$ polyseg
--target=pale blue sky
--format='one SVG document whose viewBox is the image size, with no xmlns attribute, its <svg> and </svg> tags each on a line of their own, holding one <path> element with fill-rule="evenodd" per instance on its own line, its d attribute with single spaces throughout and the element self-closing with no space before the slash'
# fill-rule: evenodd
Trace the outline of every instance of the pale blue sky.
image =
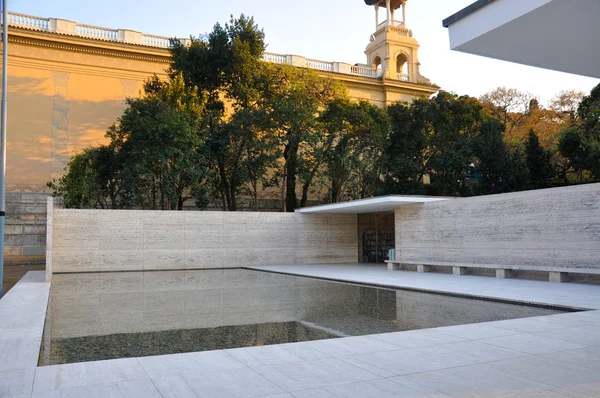
<svg viewBox="0 0 600 398">
<path fill-rule="evenodd" d="M 215 22 L 225 22 L 231 14 L 237 16 L 241 13 L 254 16 L 257 22 L 265 31 L 269 52 L 296 54 L 318 59 L 351 63 L 366 63 L 364 50 L 374 29 L 374 11 L 361 0 L 304 0 L 300 1 L 282 0 L 227 0 L 223 1 L 189 0 L 9 0 L 9 10 L 39 16 L 60 18 L 88 24 L 113 28 L 124 28 L 158 35 L 184 37 L 201 34 L 211 30 Z M 514 64 L 456 52 L 449 50 L 447 30 L 442 27 L 441 20 L 470 4 L 474 0 L 409 0 L 407 6 L 407 24 L 420 44 L 421 73 L 446 90 L 476 96 L 502 85 L 532 92 L 545 102 L 562 89 L 577 89 L 589 92 L 600 80 Z"/>
</svg>

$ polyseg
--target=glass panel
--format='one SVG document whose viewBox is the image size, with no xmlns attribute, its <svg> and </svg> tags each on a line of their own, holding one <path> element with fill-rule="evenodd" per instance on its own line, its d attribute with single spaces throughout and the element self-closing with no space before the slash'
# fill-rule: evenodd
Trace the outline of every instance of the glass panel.
<svg viewBox="0 0 600 398">
<path fill-rule="evenodd" d="M 389 258 L 389 250 L 395 248 L 394 214 L 391 211 L 386 213 L 367 213 L 358 215 L 358 230 L 359 252 L 359 261 L 363 263 L 382 263 Z"/>
</svg>

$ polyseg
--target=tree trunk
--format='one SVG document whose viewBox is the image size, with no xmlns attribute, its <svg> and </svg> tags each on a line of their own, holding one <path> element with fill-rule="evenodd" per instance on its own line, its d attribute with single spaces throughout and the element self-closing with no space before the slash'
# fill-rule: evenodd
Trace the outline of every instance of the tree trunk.
<svg viewBox="0 0 600 398">
<path fill-rule="evenodd" d="M 230 190 L 230 196 L 231 202 L 230 211 L 237 211 L 237 188 L 239 185 L 239 181 L 238 177 L 239 173 L 239 164 L 241 159 L 242 159 L 247 140 L 246 138 L 243 138 L 242 141 L 236 151 L 234 161 L 231 167 Z"/>
<path fill-rule="evenodd" d="M 300 203 L 300 207 L 306 207 L 307 201 L 308 192 L 310 185 L 310 183 L 308 179 L 303 185 L 302 190 L 302 195 Z"/>
<path fill-rule="evenodd" d="M 183 205 L 184 201 L 182 195 L 180 195 L 178 199 L 177 208 L 178 211 L 182 211 L 183 209 Z"/>
<path fill-rule="evenodd" d="M 338 202 L 339 190 L 339 185 L 336 181 L 332 181 L 331 192 L 331 203 L 336 203 Z"/>
<path fill-rule="evenodd" d="M 226 204 L 226 200 L 224 191 L 220 189 L 221 201 L 222 201 L 221 206 L 222 204 L 222 211 L 226 211 L 227 209 Z"/>
<path fill-rule="evenodd" d="M 282 177 L 281 199 L 282 208 L 281 211 L 284 212 L 286 211 L 286 205 L 285 201 L 286 193 L 286 178 L 285 176 L 286 170 L 284 166 L 284 173 Z"/>
<path fill-rule="evenodd" d="M 253 178 L 251 181 L 251 187 L 252 185 L 251 194 L 253 203 L 253 207 L 254 211 L 258 211 L 258 183 L 257 179 Z"/>
<path fill-rule="evenodd" d="M 161 210 L 164 210 L 165 208 L 165 196 L 164 189 L 162 181 L 162 175 L 159 181 L 160 181 L 160 206 Z"/>
<path fill-rule="evenodd" d="M 230 191 L 229 196 L 230 200 L 229 211 L 237 211 L 237 188 L 235 183 L 231 181 L 230 187 Z"/>
<path fill-rule="evenodd" d="M 285 145 L 284 151 L 283 152 L 283 156 L 285 160 L 283 168 L 282 179 L 281 192 L 281 196 L 282 212 L 286 212 L 286 184 L 287 166 L 287 162 L 289 150 L 289 145 Z"/>
<path fill-rule="evenodd" d="M 318 166 L 311 171 L 311 172 L 309 176 L 305 182 L 304 183 L 302 189 L 302 195 L 300 203 L 300 207 L 306 207 L 308 198 L 308 192 L 309 190 L 315 175 L 318 168 Z"/>
<path fill-rule="evenodd" d="M 286 189 L 285 212 L 294 212 L 297 206 L 296 183 L 296 178 L 298 162 L 298 154 L 299 144 L 296 139 L 290 139 L 288 146 L 288 152 L 286 162 L 286 181 L 285 183 Z"/>
<path fill-rule="evenodd" d="M 220 158 L 218 161 L 218 165 L 220 180 L 221 180 L 220 187 L 222 193 L 225 197 L 227 205 L 227 210 L 232 211 L 231 207 L 231 203 L 230 188 L 228 182 L 226 173 L 223 161 Z"/>
<path fill-rule="evenodd" d="M 156 210 L 156 185 L 154 181 L 153 180 L 152 189 L 152 204 L 151 208 L 152 210 Z M 143 201 L 142 202 L 143 204 Z"/>
</svg>

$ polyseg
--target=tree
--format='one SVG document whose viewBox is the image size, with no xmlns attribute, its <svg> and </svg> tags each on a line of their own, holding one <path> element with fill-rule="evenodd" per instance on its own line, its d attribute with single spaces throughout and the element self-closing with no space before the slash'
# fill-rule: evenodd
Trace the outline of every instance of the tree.
<svg viewBox="0 0 600 398">
<path fill-rule="evenodd" d="M 576 116 L 577 109 L 582 100 L 585 96 L 584 92 L 577 90 L 563 90 L 550 100 L 550 109 L 552 110 L 570 125 Z"/>
<path fill-rule="evenodd" d="M 385 194 L 420 194 L 423 190 L 421 182 L 424 173 L 423 158 L 426 140 L 424 127 L 418 126 L 413 117 L 412 108 L 407 104 L 401 102 L 388 106 L 387 111 L 391 124 L 390 139 L 380 159 L 384 173 L 381 192 Z"/>
<path fill-rule="evenodd" d="M 145 94 L 141 99 L 127 99 L 128 106 L 121 117 L 107 131 L 106 136 L 110 141 L 108 145 L 86 149 L 72 158 L 63 177 L 59 180 L 49 184 L 55 194 L 64 196 L 66 207 L 117 208 L 182 209 L 184 200 L 195 196 L 198 207 L 204 207 L 207 203 L 204 182 L 206 175 L 206 163 L 204 153 L 204 139 L 199 133 L 199 115 L 204 108 L 206 97 L 199 94 L 195 87 L 187 87 L 179 74 L 167 81 L 161 81 L 155 76 L 144 83 Z"/>
<path fill-rule="evenodd" d="M 506 138 L 507 142 L 512 142 L 515 140 L 519 140 L 523 137 L 515 137 L 515 132 L 527 116 L 532 104 L 537 107 L 538 103 L 533 94 L 527 92 L 523 92 L 513 88 L 499 87 L 485 94 L 479 98 L 484 107 L 490 112 L 492 116 L 501 122 L 505 126 Z"/>
<path fill-rule="evenodd" d="M 475 164 L 476 170 L 480 173 L 482 178 L 477 190 L 481 194 L 490 194 L 517 191 L 525 188 L 526 182 L 526 170 L 520 151 L 510 151 L 505 142 L 503 137 L 504 127 L 498 120 L 490 119 L 485 122 L 482 126 L 480 132 L 473 140 L 473 152 L 477 160 Z"/>
<path fill-rule="evenodd" d="M 551 100 L 549 107 L 543 107 L 532 94 L 523 92 L 516 89 L 508 89 L 503 86 L 483 95 L 480 99 L 482 103 L 491 116 L 497 119 L 506 126 L 504 136 L 505 142 L 512 147 L 524 147 L 528 139 L 530 130 L 536 131 L 541 146 L 548 150 L 556 148 L 560 135 L 560 130 L 571 124 L 576 107 L 580 100 L 579 93 L 573 90 L 561 92 Z"/>
<path fill-rule="evenodd" d="M 328 202 L 339 202 L 345 199 L 357 199 L 371 196 L 375 193 L 380 177 L 380 164 L 378 160 L 384 150 L 390 127 L 389 119 L 385 111 L 364 101 L 355 103 L 345 99 L 332 101 L 322 115 L 321 119 L 328 133 L 327 145 L 328 149 L 324 155 L 325 173 L 329 181 Z"/>
<path fill-rule="evenodd" d="M 469 189 L 466 183 L 473 157 L 471 139 L 478 133 L 485 116 L 481 105 L 477 99 L 466 96 L 459 96 L 441 90 L 437 95 L 430 99 L 414 101 L 411 110 L 416 124 L 426 139 L 423 154 L 423 163 L 424 173 L 430 175 L 431 184 L 426 187 L 430 194 L 439 195 L 469 195 Z"/>
<path fill-rule="evenodd" d="M 204 154 L 203 140 L 198 131 L 199 115 L 204 107 L 205 97 L 199 95 L 195 87 L 185 86 L 182 75 L 177 75 L 167 82 L 161 82 L 155 77 L 146 82 L 145 87 L 146 96 L 139 99 L 128 100 L 128 107 L 115 125 L 109 131 L 109 135 L 114 145 L 119 147 L 119 157 L 122 163 L 121 178 L 121 195 L 126 206 L 156 209 L 182 209 L 183 203 L 187 198 L 196 197 L 199 206 L 205 205 L 205 188 L 201 185 L 206 176 L 206 164 Z"/>
<path fill-rule="evenodd" d="M 531 184 L 534 189 L 545 188 L 550 186 L 552 180 L 556 174 L 552 162 L 552 153 L 544 149 L 540 144 L 537 134 L 532 129 L 529 134 L 527 143 L 525 148 L 526 162 L 527 168 L 529 172 L 529 179 Z"/>
<path fill-rule="evenodd" d="M 562 134 L 558 147 L 561 154 L 568 159 L 568 167 L 576 173 L 579 181 L 590 180 L 596 181 L 600 180 L 600 84 L 593 88 L 589 95 L 583 98 L 578 107 L 576 117 L 572 127 L 565 129 Z M 588 173 L 590 178 L 585 178 Z"/>
<path fill-rule="evenodd" d="M 278 141 L 283 150 L 283 168 L 280 172 L 283 187 L 284 211 L 293 212 L 298 205 L 296 189 L 299 174 L 304 167 L 305 159 L 303 155 L 310 152 L 303 149 L 319 141 L 314 139 L 318 136 L 318 116 L 326 107 L 329 102 L 336 98 L 343 97 L 345 93 L 343 86 L 337 81 L 320 77 L 312 70 L 281 65 L 269 65 L 271 80 L 269 86 L 269 92 L 264 96 L 265 100 L 264 108 L 268 119 L 268 129 Z"/>
<path fill-rule="evenodd" d="M 209 181 L 212 185 L 212 191 L 217 192 L 225 209 L 235 211 L 238 207 L 238 196 L 242 193 L 256 194 L 259 181 L 264 177 L 272 157 L 267 155 L 265 145 L 271 149 L 272 142 L 266 142 L 260 132 L 262 127 L 257 121 L 263 120 L 261 106 L 264 96 L 264 87 L 268 80 L 261 57 L 265 49 L 264 34 L 251 18 L 246 17 L 242 14 L 239 18 L 233 18 L 223 27 L 217 23 L 209 34 L 196 38 L 192 38 L 191 46 L 187 47 L 175 41 L 171 50 L 172 55 L 171 76 L 181 73 L 188 86 L 195 86 L 208 93 L 208 100 L 202 116 L 202 128 L 207 139 L 208 161 L 211 169 Z"/>
<path fill-rule="evenodd" d="M 53 196 L 62 196 L 65 208 L 108 208 L 107 193 L 99 182 L 99 177 L 97 168 L 98 162 L 97 157 L 104 147 L 98 148 L 87 148 L 82 151 L 71 158 L 65 170 L 66 172 L 62 177 L 46 184 L 53 190 Z"/>
</svg>

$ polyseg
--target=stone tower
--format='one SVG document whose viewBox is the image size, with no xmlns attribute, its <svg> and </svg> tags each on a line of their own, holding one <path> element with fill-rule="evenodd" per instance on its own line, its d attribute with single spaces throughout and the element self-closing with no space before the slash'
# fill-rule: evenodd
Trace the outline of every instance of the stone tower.
<svg viewBox="0 0 600 398">
<path fill-rule="evenodd" d="M 364 0 L 367 5 L 374 6 L 375 14 L 375 32 L 371 35 L 370 42 L 366 49 L 367 63 L 380 70 L 379 75 L 387 79 L 416 83 L 429 83 L 428 79 L 421 76 L 419 72 L 418 50 L 419 44 L 412 36 L 412 31 L 406 27 L 406 0 Z M 380 8 L 385 8 L 385 19 L 380 23 Z M 396 13 L 401 7 L 401 20 L 395 20 Z"/>
</svg>

